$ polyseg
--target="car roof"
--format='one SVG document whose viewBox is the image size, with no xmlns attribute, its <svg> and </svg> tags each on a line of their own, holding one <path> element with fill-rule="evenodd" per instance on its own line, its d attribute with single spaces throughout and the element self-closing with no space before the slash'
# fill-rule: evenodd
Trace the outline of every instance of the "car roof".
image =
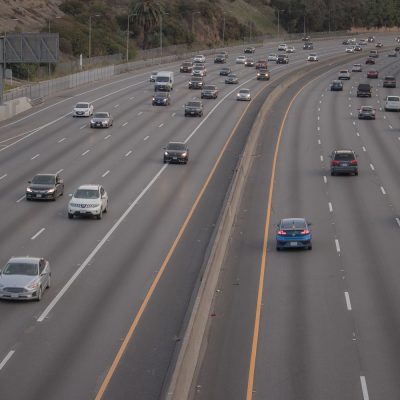
<svg viewBox="0 0 400 400">
<path fill-rule="evenodd" d="M 17 257 L 11 257 L 8 262 L 21 262 L 25 263 L 38 264 L 39 262 L 42 258 L 38 257 L 23 256 L 19 257 L 19 256 Z"/>
<path fill-rule="evenodd" d="M 186 146 L 186 143 L 182 142 L 178 142 L 172 141 L 168 143 L 168 147 L 170 145 L 178 145 L 182 146 L 180 145 Z"/>
<path fill-rule="evenodd" d="M 58 175 L 54 173 L 39 173 L 41 174 L 37 174 L 33 176 L 50 176 L 54 177 Z"/>
<path fill-rule="evenodd" d="M 340 154 L 350 153 L 354 153 L 354 151 L 350 149 L 338 149 L 340 150 L 335 150 L 332 152 Z"/>
<path fill-rule="evenodd" d="M 99 184 L 83 184 L 85 185 L 81 185 L 76 189 L 83 190 L 97 190 L 101 187 L 100 186 Z"/>
</svg>

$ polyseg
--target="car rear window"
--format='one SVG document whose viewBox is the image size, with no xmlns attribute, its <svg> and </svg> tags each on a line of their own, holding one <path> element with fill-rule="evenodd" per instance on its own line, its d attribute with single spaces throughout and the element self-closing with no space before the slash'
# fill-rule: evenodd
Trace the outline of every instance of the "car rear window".
<svg viewBox="0 0 400 400">
<path fill-rule="evenodd" d="M 395 77 L 389 76 L 388 76 L 383 79 L 386 81 L 395 81 L 396 80 Z"/>
<path fill-rule="evenodd" d="M 288 220 L 285 220 L 281 221 L 281 228 L 284 229 L 304 229 L 306 226 L 306 224 L 304 220 L 296 219 L 292 219 Z"/>
<path fill-rule="evenodd" d="M 337 160 L 342 161 L 346 161 L 353 160 L 355 158 L 353 153 L 336 153 L 334 159 Z"/>
<path fill-rule="evenodd" d="M 400 100 L 400 98 L 396 96 L 388 96 L 387 99 L 387 101 L 399 102 Z"/>
<path fill-rule="evenodd" d="M 184 150 L 186 149 L 186 145 L 183 143 L 169 143 L 167 147 L 168 150 Z"/>
<path fill-rule="evenodd" d="M 206 86 L 202 89 L 205 90 L 216 90 L 216 87 L 214 86 Z"/>
</svg>

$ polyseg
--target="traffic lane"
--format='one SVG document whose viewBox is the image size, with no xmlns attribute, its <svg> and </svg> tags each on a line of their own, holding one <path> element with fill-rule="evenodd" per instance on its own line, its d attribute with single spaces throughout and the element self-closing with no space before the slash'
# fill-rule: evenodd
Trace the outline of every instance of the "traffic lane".
<svg viewBox="0 0 400 400">
<path fill-rule="evenodd" d="M 106 258 L 103 263 L 96 265 L 96 276 L 102 275 L 102 277 L 110 271 L 109 265 L 116 265 L 121 267 L 128 265 L 125 263 L 119 262 L 119 260 L 115 260 L 117 252 L 108 251 L 101 259 L 102 260 Z M 181 266 L 184 270 L 188 270 L 188 254 L 191 254 L 192 261 L 189 267 L 194 263 L 193 256 L 196 254 L 199 258 L 198 263 L 198 267 L 202 264 L 203 260 L 204 248 L 202 251 L 196 250 L 196 249 L 199 244 L 191 238 L 188 243 L 193 243 L 196 251 L 188 251 L 188 245 L 184 245 L 182 248 L 184 249 L 184 258 L 182 262 Z M 72 313 L 74 314 L 81 308 L 74 308 L 69 306 L 66 311 L 67 315 L 64 312 L 58 313 L 55 312 L 51 317 L 49 321 L 49 325 L 57 327 L 58 330 L 60 325 L 59 323 L 53 324 L 52 321 L 57 322 L 57 320 L 62 314 L 62 320 L 69 320 L 68 314 Z M 165 203 L 162 196 L 153 196 L 150 201 L 157 201 L 160 205 L 160 215 L 167 216 L 171 214 L 176 213 L 176 207 L 173 201 L 170 203 L 171 213 L 165 210 L 161 205 Z M 208 236 L 212 233 L 214 222 L 210 223 L 206 223 L 205 228 L 202 225 L 199 230 L 197 222 L 193 225 L 197 233 L 203 234 L 203 230 Z M 217 193 L 212 193 L 209 198 L 214 204 L 216 195 L 218 195 L 220 199 L 219 201 L 223 200 L 226 191 L 221 188 L 221 182 L 217 182 L 216 187 Z M 120 249 L 124 249 L 126 253 L 126 257 L 132 257 L 132 243 L 130 246 L 127 242 L 126 245 L 122 245 Z M 224 176 L 227 172 L 229 176 L 229 179 L 225 179 L 225 185 L 229 184 L 232 167 L 224 167 L 223 172 Z M 183 180 L 178 180 L 174 178 L 175 186 L 181 190 L 187 190 L 184 185 L 181 184 Z M 124 281 L 124 283 L 130 283 L 134 282 L 138 285 L 144 280 L 140 279 L 129 279 L 128 275 Z M 149 208 L 147 204 L 143 206 L 143 211 L 152 214 L 157 207 L 150 207 Z M 108 320 L 110 313 L 106 313 L 105 316 L 107 318 L 104 329 L 100 329 L 101 332 L 107 331 L 107 329 L 110 325 Z M 97 296 L 88 295 L 88 304 L 93 300 L 96 304 L 96 309 L 99 308 L 96 300 Z M 233 165 L 236 165 L 238 154 L 241 150 L 239 149 L 234 157 L 230 152 L 228 158 L 233 156 L 234 160 Z M 215 207 L 213 213 L 214 219 L 218 217 L 219 213 L 219 207 Z M 91 314 L 91 308 L 87 306 L 84 310 L 82 307 L 82 311 L 85 315 L 87 313 Z M 156 247 L 157 249 L 157 245 L 152 246 L 150 251 L 147 250 L 148 256 L 153 254 Z M 132 236 L 126 232 L 122 235 L 122 239 L 128 240 Z M 185 300 L 180 303 L 184 306 L 182 311 L 184 315 L 184 312 L 189 301 Z M 192 291 L 192 284 L 190 284 L 187 289 L 187 296 L 191 297 L 190 296 Z M 74 394 L 76 392 L 76 376 L 72 380 L 75 384 L 68 390 L 75 390 Z M 116 293 L 125 293 L 128 297 L 132 295 L 132 289 L 127 291 L 123 291 Z M 133 264 L 138 266 L 145 265 L 155 265 L 152 263 L 144 263 L 140 262 Z M 189 277 L 191 280 L 196 279 L 198 273 L 191 273 Z M 166 290 L 167 297 L 171 297 L 170 286 L 169 284 Z M 124 299 L 121 303 L 121 307 L 117 307 L 116 309 L 123 309 L 126 303 Z M 61 379 L 63 382 L 69 380 L 65 375 L 65 370 Z M 143 232 L 138 232 L 136 233 L 143 241 L 144 237 Z M 172 186 L 170 182 L 164 189 L 172 190 Z M 51 337 L 58 337 L 58 342 L 63 342 L 59 335 L 51 335 Z M 156 222 L 152 223 L 150 219 L 150 230 L 155 226 Z M 119 333 L 115 342 L 117 345 L 120 341 L 120 335 Z M 202 246 L 207 246 L 207 241 L 201 241 L 200 242 Z M 145 330 L 146 332 L 144 336 L 145 338 L 149 338 L 149 331 Z M 80 352 L 76 361 L 79 365 L 79 358 L 83 355 Z M 140 245 L 140 240 L 133 240 L 133 243 Z M 105 293 L 105 288 L 99 288 L 100 293 Z M 201 214 L 199 218 L 204 221 L 204 214 Z M 61 332 L 66 332 L 69 330 L 61 328 Z M 71 297 L 74 298 L 79 297 L 72 294 L 71 293 Z M 103 283 L 108 281 L 102 278 L 101 281 Z M 35 393 L 35 389 L 33 387 L 31 393 Z M 62 398 L 63 394 L 60 394 L 57 398 Z M 173 302 L 172 309 L 175 309 L 175 304 Z M 129 224 L 130 228 L 132 225 L 137 226 L 137 224 Z M 244 141 L 246 134 L 242 138 L 242 142 Z M 174 272 L 174 282 L 176 278 L 176 274 Z M 30 387 L 30 383 L 27 383 L 26 387 Z M 126 272 L 130 271 L 125 266 Z M 144 235 L 148 238 L 152 235 Z M 166 240 L 162 238 L 162 244 Z M 161 236 L 162 237 L 165 235 L 165 231 Z M 117 315 L 119 314 L 114 312 L 113 315 Z M 176 287 L 181 287 L 178 283 Z M 164 367 L 168 367 L 168 362 Z M 177 265 L 174 261 L 173 266 Z M 108 257 L 113 258 L 109 260 L 108 261 Z M 15 358 L 14 361 L 16 363 L 17 358 Z M 153 273 L 152 269 L 149 274 Z M 109 296 L 108 299 L 103 301 L 109 301 Z M 143 215 L 139 212 L 139 216 Z M 185 276 L 183 272 L 181 276 Z M 166 302 L 163 300 L 163 305 Z M 135 255 L 139 253 L 134 252 Z M 130 264 L 129 266 L 131 269 L 132 267 Z M 60 305 L 65 304 L 61 302 Z M 208 209 L 209 205 L 205 208 Z M 143 218 L 147 219 L 144 215 Z M 140 227 L 143 224 L 139 224 Z M 83 283 L 81 280 L 79 283 Z M 157 309 L 156 312 L 160 312 Z M 157 390 L 160 390 L 159 386 Z M 18 398 L 17 394 L 15 398 Z M 71 352 L 70 348 L 68 351 Z M 46 376 L 46 373 L 43 374 Z M 177 274 L 180 276 L 181 274 Z M 96 351 L 98 352 L 98 348 Z M 12 364 L 10 361 L 10 365 Z M 68 368 L 68 370 L 72 370 Z M 176 191 L 179 192 L 179 190 Z M 138 290 L 138 288 L 135 289 Z M 154 318 L 151 319 L 154 320 Z M 51 396 L 48 397 L 51 398 Z"/>
</svg>

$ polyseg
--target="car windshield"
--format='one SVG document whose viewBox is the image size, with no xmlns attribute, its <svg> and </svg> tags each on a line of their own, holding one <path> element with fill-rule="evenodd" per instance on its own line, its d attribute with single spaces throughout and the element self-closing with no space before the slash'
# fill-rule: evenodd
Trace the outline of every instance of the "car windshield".
<svg viewBox="0 0 400 400">
<path fill-rule="evenodd" d="M 155 97 L 163 98 L 167 98 L 169 95 L 169 93 L 167 92 L 156 92 L 155 95 Z"/>
<path fill-rule="evenodd" d="M 76 108 L 89 108 L 89 104 L 85 103 L 78 103 L 76 106 Z"/>
<path fill-rule="evenodd" d="M 284 229 L 304 229 L 306 226 L 306 224 L 304 220 L 302 219 L 286 219 L 281 221 L 281 228 Z"/>
<path fill-rule="evenodd" d="M 88 199 L 96 199 L 100 197 L 99 192 L 98 190 L 90 189 L 77 189 L 74 195 L 75 198 Z"/>
<path fill-rule="evenodd" d="M 363 106 L 362 108 L 361 106 L 361 111 L 366 112 L 372 112 L 373 110 L 373 108 L 368 106 Z"/>
<path fill-rule="evenodd" d="M 183 64 L 181 65 L 186 66 L 190 66 L 193 64 L 190 62 L 183 62 Z"/>
<path fill-rule="evenodd" d="M 193 77 L 191 80 L 195 82 L 199 82 L 203 80 L 202 79 L 201 77 Z"/>
<path fill-rule="evenodd" d="M 34 276 L 38 275 L 38 265 L 33 263 L 13 262 L 7 264 L 3 271 L 4 276 L 5 275 L 23 275 Z"/>
<path fill-rule="evenodd" d="M 54 184 L 55 182 L 55 176 L 51 175 L 37 175 L 32 179 L 32 183 L 35 184 Z"/>
<path fill-rule="evenodd" d="M 108 118 L 108 114 L 104 112 L 97 112 L 99 113 L 95 113 L 94 118 Z"/>
<path fill-rule="evenodd" d="M 186 149 L 186 145 L 183 143 L 169 143 L 167 146 L 167 150 L 184 150 Z"/>
<path fill-rule="evenodd" d="M 239 92 L 239 93 L 244 94 L 249 94 L 250 92 L 250 90 L 248 89 L 241 89 Z"/>
<path fill-rule="evenodd" d="M 236 75 L 232 74 L 231 74 L 227 77 L 230 78 L 236 78 Z"/>
<path fill-rule="evenodd" d="M 222 68 L 221 71 L 230 71 L 230 68 L 228 67 L 224 67 L 226 68 Z"/>
<path fill-rule="evenodd" d="M 205 85 L 204 90 L 216 90 L 216 87 L 214 86 L 206 86 Z"/>
<path fill-rule="evenodd" d="M 188 101 L 187 106 L 192 107 L 200 107 L 200 102 L 189 102 Z"/>
<path fill-rule="evenodd" d="M 354 159 L 354 155 L 351 153 L 336 153 L 335 157 L 333 158 L 336 160 L 342 161 L 346 161 L 353 160 Z"/>
<path fill-rule="evenodd" d="M 203 66 L 196 66 L 192 69 L 199 71 L 199 70 L 203 70 L 206 68 Z"/>
</svg>

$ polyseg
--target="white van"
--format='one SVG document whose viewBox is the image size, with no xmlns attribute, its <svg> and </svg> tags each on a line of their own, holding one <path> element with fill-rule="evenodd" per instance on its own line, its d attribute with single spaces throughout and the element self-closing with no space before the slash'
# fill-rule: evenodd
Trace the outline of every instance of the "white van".
<svg viewBox="0 0 400 400">
<path fill-rule="evenodd" d="M 174 76 L 173 72 L 169 71 L 159 71 L 157 74 L 155 81 L 155 91 L 169 91 L 173 90 L 174 78 Z"/>
<path fill-rule="evenodd" d="M 388 95 L 390 96 L 387 96 L 384 103 L 384 107 L 385 111 L 400 111 L 400 97 L 398 96 Z"/>
</svg>

